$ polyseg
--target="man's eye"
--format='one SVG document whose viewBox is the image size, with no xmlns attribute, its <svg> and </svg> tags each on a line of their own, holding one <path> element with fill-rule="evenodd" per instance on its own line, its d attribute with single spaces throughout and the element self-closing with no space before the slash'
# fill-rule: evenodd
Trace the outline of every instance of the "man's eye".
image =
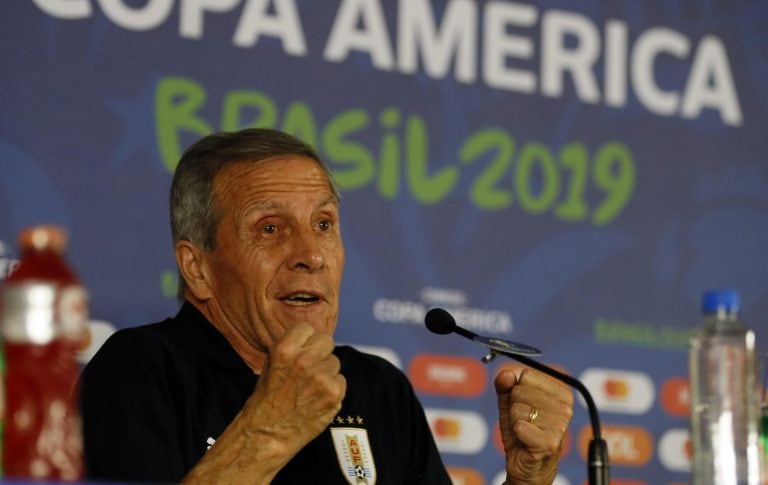
<svg viewBox="0 0 768 485">
<path fill-rule="evenodd" d="M 262 232 L 266 234 L 274 234 L 277 232 L 278 228 L 276 224 L 267 224 L 262 228 Z"/>
<path fill-rule="evenodd" d="M 331 228 L 331 222 L 328 220 L 323 220 L 319 222 L 318 226 L 321 231 L 329 231 Z"/>
</svg>

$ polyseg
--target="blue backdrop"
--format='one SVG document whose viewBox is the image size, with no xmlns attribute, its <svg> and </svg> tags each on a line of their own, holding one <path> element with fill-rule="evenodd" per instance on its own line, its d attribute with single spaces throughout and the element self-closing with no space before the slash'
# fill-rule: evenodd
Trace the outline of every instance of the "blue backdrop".
<svg viewBox="0 0 768 485">
<path fill-rule="evenodd" d="M 332 168 L 343 194 L 342 215 L 347 256 L 338 339 L 387 356 L 408 374 L 421 397 L 445 460 L 457 484 L 499 483 L 503 462 L 498 443 L 493 377 L 501 363 L 479 364 L 483 349 L 460 339 L 429 335 L 422 326 L 424 311 L 435 305 L 454 311 L 462 324 L 479 333 L 520 340 L 545 350 L 543 360 L 585 380 L 601 409 L 617 484 L 687 483 L 690 454 L 687 433 L 687 338 L 698 322 L 699 295 L 712 287 L 732 287 L 742 292 L 744 320 L 756 331 L 762 355 L 765 351 L 765 316 L 768 312 L 768 135 L 768 4 L 758 1 L 501 1 L 353 0 L 331 1 L 281 0 L 31 0 L 0 3 L 0 276 L 5 276 L 18 258 L 14 237 L 23 227 L 40 222 L 61 223 L 71 235 L 69 259 L 89 289 L 96 345 L 111 329 L 157 321 L 175 312 L 175 270 L 167 218 L 167 195 L 172 171 L 182 149 L 205 132 L 266 125 L 290 131 L 313 143 Z M 586 410 L 578 403 L 557 483 L 578 484 L 585 480 Z"/>
</svg>

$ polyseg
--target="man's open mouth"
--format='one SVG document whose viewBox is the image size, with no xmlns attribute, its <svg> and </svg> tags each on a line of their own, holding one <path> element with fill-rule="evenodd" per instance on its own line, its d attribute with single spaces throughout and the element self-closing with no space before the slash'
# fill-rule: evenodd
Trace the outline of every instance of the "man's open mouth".
<svg viewBox="0 0 768 485">
<path fill-rule="evenodd" d="M 318 296 L 312 294 L 306 293 L 294 293 L 280 298 L 280 300 L 293 305 L 308 305 L 316 302 L 320 300 Z"/>
</svg>

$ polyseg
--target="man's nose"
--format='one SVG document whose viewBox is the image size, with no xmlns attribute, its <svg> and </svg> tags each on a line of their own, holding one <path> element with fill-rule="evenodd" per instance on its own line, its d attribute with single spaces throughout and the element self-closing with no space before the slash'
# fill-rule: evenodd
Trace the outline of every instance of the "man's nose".
<svg viewBox="0 0 768 485">
<path fill-rule="evenodd" d="M 320 244 L 315 233 L 312 229 L 303 229 L 294 235 L 292 242 L 292 249 L 291 258 L 289 262 L 291 269 L 313 272 L 323 268 L 325 261 L 324 255 Z"/>
</svg>

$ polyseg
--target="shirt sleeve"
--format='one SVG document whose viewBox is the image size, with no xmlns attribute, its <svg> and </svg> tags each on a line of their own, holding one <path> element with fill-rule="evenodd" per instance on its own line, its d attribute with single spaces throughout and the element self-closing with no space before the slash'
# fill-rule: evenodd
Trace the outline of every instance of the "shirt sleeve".
<svg viewBox="0 0 768 485">
<path fill-rule="evenodd" d="M 124 330 L 113 335 L 85 368 L 80 378 L 80 403 L 83 427 L 86 472 L 89 479 L 147 482 L 178 482 L 183 478 L 185 468 L 177 438 L 179 425 L 174 412 L 173 398 L 163 353 L 157 349 L 158 345 L 129 330 Z"/>
</svg>

